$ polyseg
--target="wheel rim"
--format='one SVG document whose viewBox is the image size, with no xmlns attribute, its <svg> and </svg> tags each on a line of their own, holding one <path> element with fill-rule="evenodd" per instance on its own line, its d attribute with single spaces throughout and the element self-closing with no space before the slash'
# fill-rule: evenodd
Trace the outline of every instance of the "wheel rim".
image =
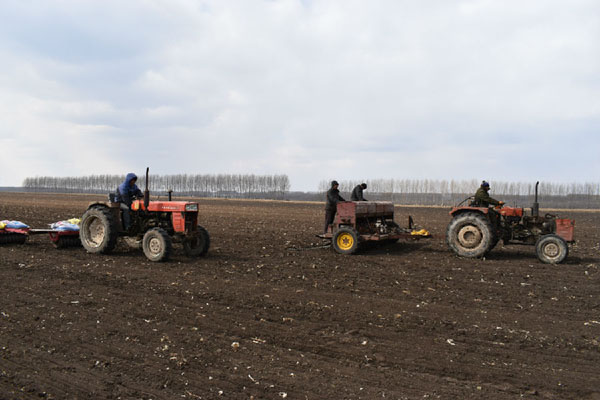
<svg viewBox="0 0 600 400">
<path fill-rule="evenodd" d="M 87 232 L 88 244 L 93 247 L 97 247 L 100 246 L 105 236 L 105 228 L 103 222 L 99 218 L 93 217 L 87 225 Z"/>
<path fill-rule="evenodd" d="M 543 253 L 546 257 L 554 259 L 559 257 L 560 253 L 561 253 L 560 248 L 556 243 L 547 243 L 543 248 Z"/>
<path fill-rule="evenodd" d="M 162 245 L 161 241 L 157 238 L 151 238 L 149 242 L 148 243 L 148 249 L 151 253 L 155 255 L 160 253 L 162 249 Z"/>
<path fill-rule="evenodd" d="M 336 241 L 339 249 L 344 250 L 349 250 L 353 247 L 354 243 L 354 239 L 352 235 L 348 233 L 344 232 L 338 236 Z"/>
<path fill-rule="evenodd" d="M 468 225 L 461 228 L 458 233 L 458 241 L 462 248 L 472 249 L 475 248 L 481 244 L 483 236 L 480 230 L 476 227 L 472 225 Z"/>
</svg>

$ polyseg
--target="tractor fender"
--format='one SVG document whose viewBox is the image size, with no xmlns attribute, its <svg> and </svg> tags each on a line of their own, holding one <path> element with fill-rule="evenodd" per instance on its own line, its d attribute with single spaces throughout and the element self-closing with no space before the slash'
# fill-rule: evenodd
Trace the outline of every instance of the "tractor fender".
<svg viewBox="0 0 600 400">
<path fill-rule="evenodd" d="M 88 210 L 92 208 L 104 208 L 102 207 L 111 208 L 120 208 L 120 203 L 109 202 L 101 201 L 94 201 L 96 202 L 91 202 L 89 203 L 87 208 Z"/>
<path fill-rule="evenodd" d="M 116 222 L 118 231 L 123 231 L 123 225 L 121 215 L 120 203 L 100 201 L 93 202 L 89 202 L 87 210 L 95 209 L 108 209 L 113 216 L 114 221 Z"/>
<path fill-rule="evenodd" d="M 488 207 L 472 207 L 466 206 L 468 207 L 453 207 L 449 213 L 450 215 L 454 217 L 466 212 L 478 212 L 485 215 L 488 215 L 490 210 Z"/>
</svg>

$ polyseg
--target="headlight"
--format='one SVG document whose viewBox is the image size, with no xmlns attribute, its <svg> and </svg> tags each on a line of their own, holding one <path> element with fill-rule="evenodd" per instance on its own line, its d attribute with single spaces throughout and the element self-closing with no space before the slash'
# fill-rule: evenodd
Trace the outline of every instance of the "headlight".
<svg viewBox="0 0 600 400">
<path fill-rule="evenodd" d="M 185 211 L 198 211 L 198 204 L 186 204 L 185 209 Z"/>
</svg>

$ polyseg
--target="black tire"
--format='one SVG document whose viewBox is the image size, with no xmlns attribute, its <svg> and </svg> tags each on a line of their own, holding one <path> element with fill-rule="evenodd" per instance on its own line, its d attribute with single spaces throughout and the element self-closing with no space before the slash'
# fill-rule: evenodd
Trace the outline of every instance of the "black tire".
<svg viewBox="0 0 600 400">
<path fill-rule="evenodd" d="M 490 216 L 490 219 L 487 221 L 490 221 L 490 225 L 492 228 L 492 234 L 493 236 L 488 249 L 487 252 L 489 252 L 496 247 L 499 242 L 500 241 L 502 232 L 497 229 L 495 229 L 495 226 L 499 225 L 500 216 L 499 214 L 494 212 L 494 216 Z M 495 219 L 495 223 L 491 221 Z"/>
<path fill-rule="evenodd" d="M 145 233 L 142 242 L 142 248 L 145 255 L 150 261 L 156 262 L 160 262 L 168 260 L 172 251 L 172 240 L 165 230 L 161 228 L 153 228 Z"/>
<path fill-rule="evenodd" d="M 209 234 L 205 228 L 199 225 L 197 226 L 198 231 L 197 235 L 192 238 L 183 238 L 183 246 L 185 254 L 190 257 L 195 257 L 202 256 L 206 255 L 209 249 L 210 245 L 210 238 Z"/>
<path fill-rule="evenodd" d="M 28 235 L 19 233 L 3 233 L 5 234 L 0 234 L 0 244 L 25 244 L 28 238 Z"/>
<path fill-rule="evenodd" d="M 79 247 L 82 245 L 79 236 L 75 235 L 70 235 L 66 236 L 63 236 L 59 237 L 57 241 L 53 243 L 54 247 L 58 249 L 70 247 Z"/>
<path fill-rule="evenodd" d="M 29 235 L 25 234 L 14 234 L 13 243 L 22 245 L 26 243 L 28 239 Z"/>
<path fill-rule="evenodd" d="M 469 212 L 460 214 L 454 217 L 449 224 L 446 231 L 446 241 L 451 250 L 461 257 L 474 258 L 481 257 L 489 251 L 494 240 L 494 236 L 491 224 L 487 218 L 482 214 Z"/>
<path fill-rule="evenodd" d="M 341 254 L 351 254 L 355 253 L 358 249 L 359 241 L 357 232 L 352 228 L 346 227 L 342 227 L 334 232 L 332 239 L 332 246 L 335 251 Z"/>
<path fill-rule="evenodd" d="M 495 248 L 498 243 L 500 239 L 500 235 L 498 233 L 494 233 L 492 240 L 490 243 L 488 250 L 488 252 Z"/>
<path fill-rule="evenodd" d="M 94 206 L 85 212 L 81 219 L 79 237 L 84 248 L 90 253 L 98 253 L 105 254 L 109 253 L 115 248 L 118 237 L 118 231 L 113 213 L 106 207 L 98 206 Z"/>
<path fill-rule="evenodd" d="M 536 254 L 540 261 L 544 263 L 555 264 L 563 262 L 568 255 L 568 245 L 564 239 L 554 234 L 548 234 L 539 238 L 536 244 Z"/>
</svg>

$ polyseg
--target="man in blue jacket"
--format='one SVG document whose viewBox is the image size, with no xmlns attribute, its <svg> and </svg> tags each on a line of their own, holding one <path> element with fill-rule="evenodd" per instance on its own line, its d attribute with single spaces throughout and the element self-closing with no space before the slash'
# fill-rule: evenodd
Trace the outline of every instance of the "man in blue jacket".
<svg viewBox="0 0 600 400">
<path fill-rule="evenodd" d="M 120 207 L 122 211 L 123 215 L 123 219 L 124 229 L 128 231 L 130 224 L 130 208 L 133 200 L 137 197 L 143 197 L 143 192 L 136 186 L 137 177 L 135 173 L 128 173 L 126 177 L 124 182 L 120 184 L 117 190 L 117 201 L 120 202 Z"/>
</svg>

